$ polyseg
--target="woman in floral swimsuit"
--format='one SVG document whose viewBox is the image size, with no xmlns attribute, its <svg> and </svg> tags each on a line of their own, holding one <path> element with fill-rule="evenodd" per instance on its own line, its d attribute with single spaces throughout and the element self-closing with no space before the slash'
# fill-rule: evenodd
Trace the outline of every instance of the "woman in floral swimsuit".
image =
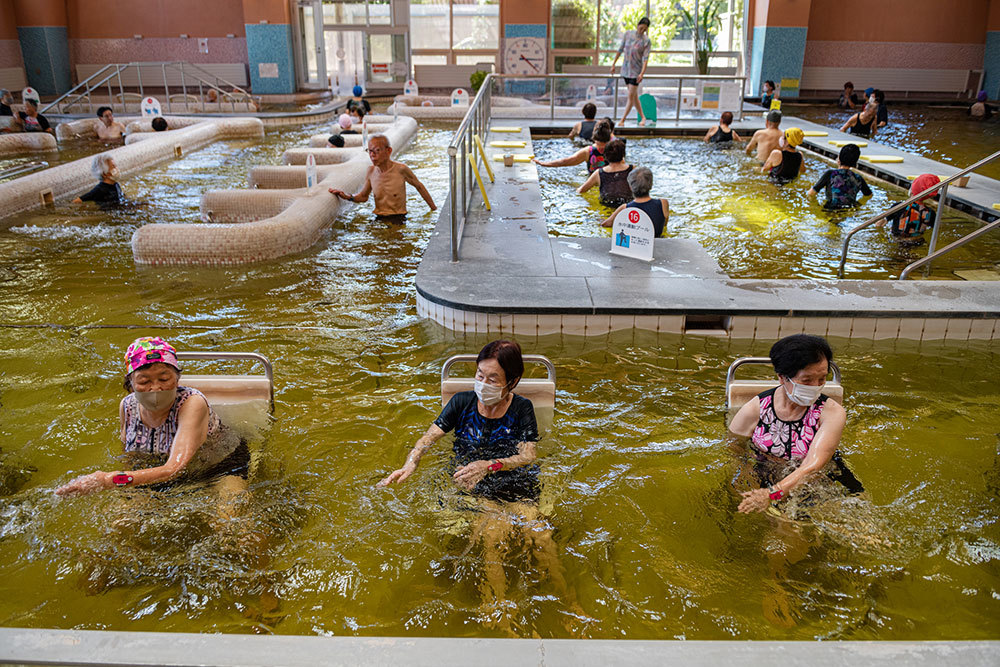
<svg viewBox="0 0 1000 667">
<path fill-rule="evenodd" d="M 846 420 L 844 408 L 837 402 L 822 393 L 833 354 L 829 345 L 823 338 L 805 334 L 796 334 L 782 339 L 773 345 L 769 355 L 779 380 L 779 386 L 760 394 L 746 403 L 732 420 L 729 429 L 734 435 L 751 438 L 752 447 L 759 459 L 793 461 L 799 464 L 792 472 L 768 487 L 745 492 L 738 511 L 749 512 L 766 510 L 772 500 L 780 500 L 812 474 L 819 471 L 833 459 L 836 469 L 836 477 L 851 491 L 862 491 L 860 484 L 846 468 L 836 452 Z"/>
</svg>

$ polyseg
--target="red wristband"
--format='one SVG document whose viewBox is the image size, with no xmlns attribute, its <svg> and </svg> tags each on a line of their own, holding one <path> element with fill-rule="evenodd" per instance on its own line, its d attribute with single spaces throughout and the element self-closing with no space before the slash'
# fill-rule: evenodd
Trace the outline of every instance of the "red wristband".
<svg viewBox="0 0 1000 667">
<path fill-rule="evenodd" d="M 125 473 L 117 473 L 113 475 L 112 480 L 113 484 L 120 487 L 130 485 L 133 481 L 133 477 Z"/>
<path fill-rule="evenodd" d="M 781 500 L 784 496 L 784 490 L 770 486 L 768 488 L 770 500 Z"/>
<path fill-rule="evenodd" d="M 495 459 L 488 467 L 489 472 L 496 472 L 503 469 L 504 465 L 501 461 Z"/>
</svg>

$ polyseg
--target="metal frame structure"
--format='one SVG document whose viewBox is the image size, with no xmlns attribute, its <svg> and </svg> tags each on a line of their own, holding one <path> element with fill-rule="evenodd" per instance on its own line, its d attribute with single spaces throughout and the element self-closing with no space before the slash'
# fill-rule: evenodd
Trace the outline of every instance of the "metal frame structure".
<svg viewBox="0 0 1000 667">
<path fill-rule="evenodd" d="M 453 365 L 460 362 L 475 363 L 478 358 L 478 354 L 457 354 L 447 359 L 442 367 L 441 374 L 441 381 L 443 382 L 451 378 L 450 371 Z M 525 363 L 537 363 L 542 365 L 546 368 L 547 376 L 547 380 L 555 383 L 556 379 L 556 372 L 554 364 L 546 357 L 542 355 L 536 355 L 526 354 L 521 357 Z"/>
<path fill-rule="evenodd" d="M 743 365 L 751 364 L 766 365 L 771 366 L 772 364 L 770 357 L 742 357 L 735 360 L 729 367 L 726 377 L 725 391 L 726 403 L 726 409 L 730 409 L 729 398 L 729 390 L 732 383 L 735 379 L 736 370 Z M 829 361 L 829 368 L 832 373 L 832 382 L 842 385 L 842 377 L 840 369 L 834 362 Z"/>
<path fill-rule="evenodd" d="M 274 402 L 273 368 L 271 362 L 261 354 L 248 352 L 228 352 L 220 351 L 214 352 L 180 351 L 176 354 L 178 361 L 199 360 L 218 361 L 247 360 L 261 363 L 264 368 L 264 375 L 268 381 L 270 397 L 269 402 L 271 411 L 273 412 Z"/>
</svg>

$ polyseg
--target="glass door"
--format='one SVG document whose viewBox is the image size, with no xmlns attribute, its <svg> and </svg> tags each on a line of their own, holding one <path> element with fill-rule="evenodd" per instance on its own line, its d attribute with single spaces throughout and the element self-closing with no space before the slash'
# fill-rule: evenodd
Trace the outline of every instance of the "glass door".
<svg viewBox="0 0 1000 667">
<path fill-rule="evenodd" d="M 367 34 L 368 44 L 367 51 L 369 56 L 367 74 L 369 83 L 378 84 L 404 83 L 409 77 L 410 71 L 410 53 L 408 39 L 408 28 L 376 32 L 374 28 Z"/>
<path fill-rule="evenodd" d="M 348 96 L 352 94 L 352 90 L 355 85 L 361 85 L 366 88 L 366 45 L 365 32 L 361 30 L 328 29 L 325 34 L 326 58 L 326 66 L 330 76 L 330 86 L 334 94 Z"/>
<path fill-rule="evenodd" d="M 301 88 L 324 88 L 328 87 L 326 44 L 323 27 L 323 9 L 321 0 L 298 0 L 297 5 L 298 15 L 296 23 L 297 62 L 297 77 Z"/>
</svg>

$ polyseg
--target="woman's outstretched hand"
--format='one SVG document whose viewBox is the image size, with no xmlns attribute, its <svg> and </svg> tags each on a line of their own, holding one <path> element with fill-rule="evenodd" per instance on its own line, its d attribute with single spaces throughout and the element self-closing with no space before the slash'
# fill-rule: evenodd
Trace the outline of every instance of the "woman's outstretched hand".
<svg viewBox="0 0 1000 667">
<path fill-rule="evenodd" d="M 403 482 L 413 473 L 416 468 L 416 464 L 408 464 L 390 474 L 376 485 L 379 487 L 384 487 L 390 485 L 388 484 Z"/>
<path fill-rule="evenodd" d="M 453 478 L 456 483 L 465 490 L 470 491 L 488 474 L 489 470 L 490 461 L 481 460 L 474 461 L 460 468 L 454 473 Z"/>
<path fill-rule="evenodd" d="M 738 507 L 738 511 L 744 513 L 748 513 L 765 510 L 770 504 L 770 495 L 768 490 L 762 488 L 740 493 L 743 498 Z"/>
<path fill-rule="evenodd" d="M 102 471 L 98 471 L 90 474 L 81 476 L 76 478 L 67 484 L 56 489 L 55 493 L 60 496 L 80 496 L 85 495 L 108 488 L 113 487 L 112 477 L 112 473 Z"/>
</svg>

